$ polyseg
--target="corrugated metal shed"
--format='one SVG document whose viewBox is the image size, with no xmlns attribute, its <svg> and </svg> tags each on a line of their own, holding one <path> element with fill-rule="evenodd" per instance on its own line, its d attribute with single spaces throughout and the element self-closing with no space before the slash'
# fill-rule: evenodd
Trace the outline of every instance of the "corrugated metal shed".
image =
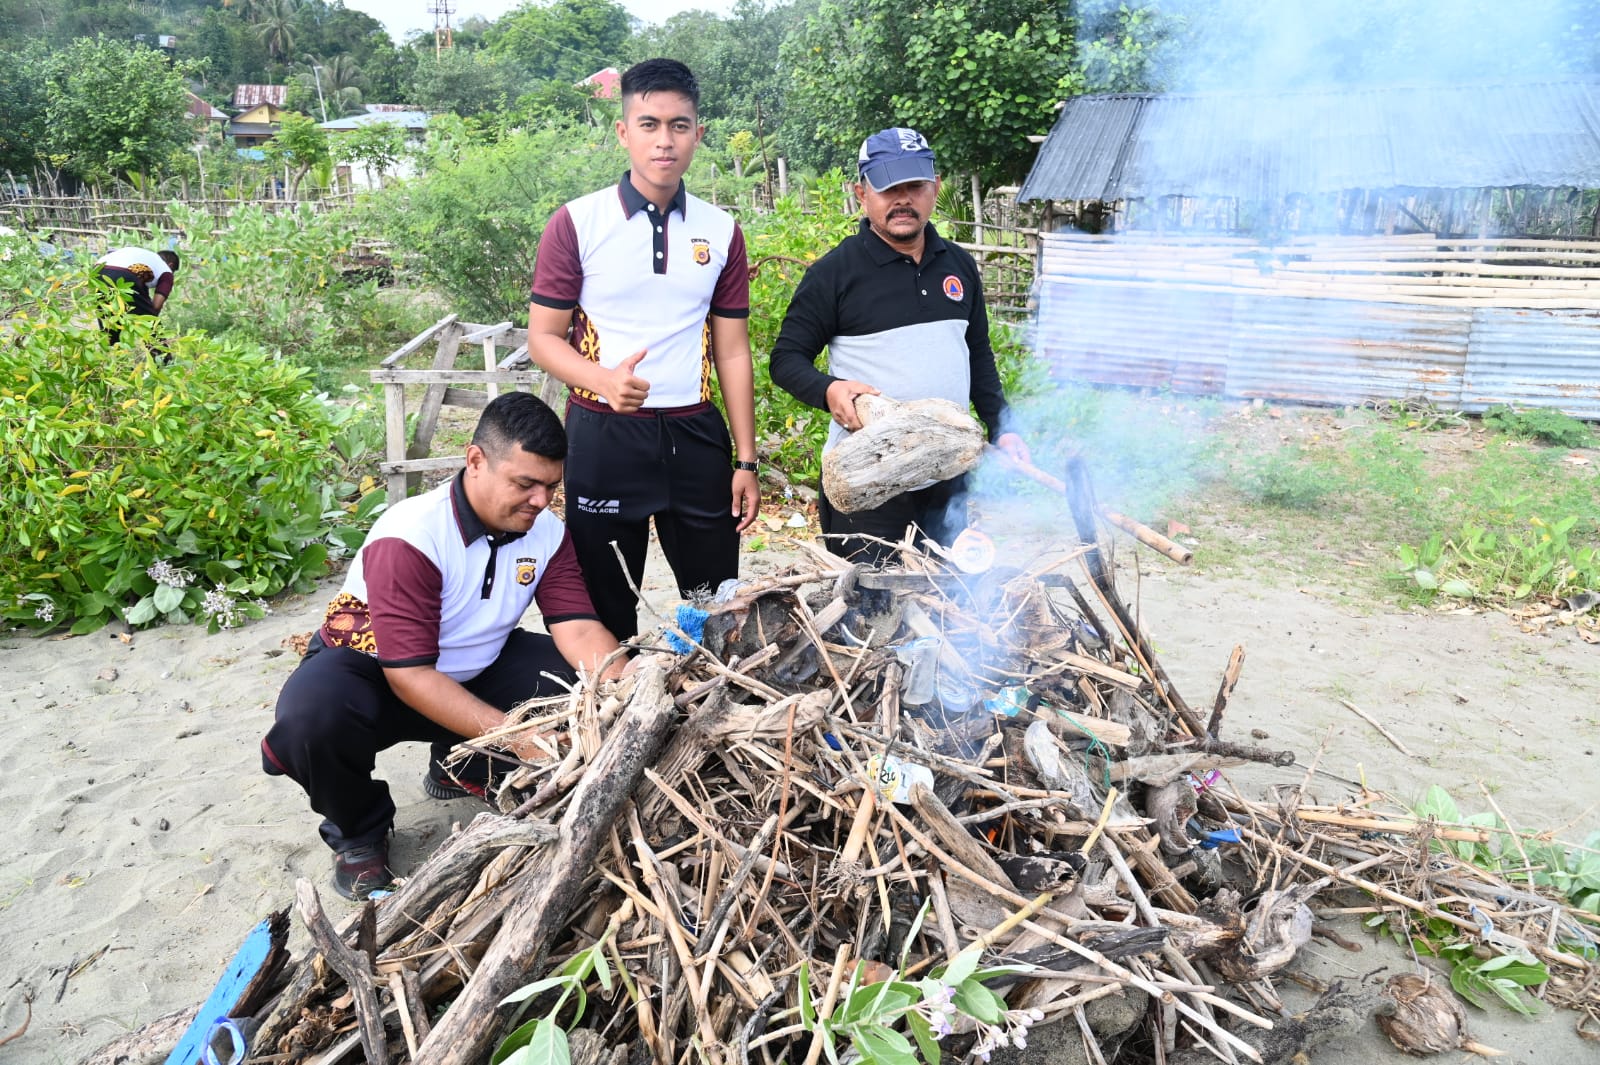
<svg viewBox="0 0 1600 1065">
<path fill-rule="evenodd" d="M 1531 83 L 1413 87 L 1271 94 L 1119 94 L 1075 97 L 1067 101 L 1020 191 L 1018 201 L 1132 199 L 1178 195 L 1275 202 L 1288 195 L 1391 188 L 1600 187 L 1600 81 L 1566 80 Z"/>
<path fill-rule="evenodd" d="M 1600 421 L 1600 308 L 1593 299 L 1570 294 L 1571 306 L 1542 307 L 1486 305 L 1467 294 L 1453 298 L 1386 295 L 1384 287 L 1330 286 L 1328 295 L 1307 294 L 1305 285 L 1283 275 L 1281 291 L 1243 286 L 1225 273 L 1195 273 L 1196 280 L 1183 281 L 1174 245 L 1171 269 L 1156 269 L 1145 241 L 1105 241 L 1062 233 L 1042 234 L 1033 346 L 1058 378 L 1088 383 L 1167 390 L 1178 393 L 1330 405 L 1421 398 L 1445 408 L 1480 411 L 1497 404 L 1560 410 L 1576 417 Z M 1095 258 L 1071 257 L 1068 250 L 1086 244 L 1102 250 Z M 1529 288 L 1501 299 L 1537 299 L 1542 293 Z M 1223 249 L 1234 255 L 1249 249 L 1233 241 Z"/>
</svg>

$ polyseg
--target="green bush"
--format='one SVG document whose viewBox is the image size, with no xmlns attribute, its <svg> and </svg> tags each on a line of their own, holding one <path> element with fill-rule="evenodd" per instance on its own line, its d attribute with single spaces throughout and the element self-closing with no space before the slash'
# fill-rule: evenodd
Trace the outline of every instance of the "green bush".
<svg viewBox="0 0 1600 1065">
<path fill-rule="evenodd" d="M 1589 447 L 1594 444 L 1593 432 L 1585 423 L 1562 412 L 1548 409 L 1517 409 L 1503 404 L 1486 409 L 1482 417 L 1484 423 L 1512 436 L 1539 441 L 1560 447 L 1573 448 Z"/>
<path fill-rule="evenodd" d="M 170 210 L 174 225 L 187 234 L 178 244 L 185 260 L 163 316 L 181 331 L 202 330 L 220 339 L 273 350 L 303 366 L 337 366 L 354 360 L 370 364 L 428 324 L 380 295 L 377 280 L 344 274 L 341 269 L 364 221 L 356 210 L 316 211 L 306 204 L 291 212 L 273 213 L 252 205 L 235 208 L 217 230 L 207 214 L 174 202 Z M 129 235 L 127 242 L 152 247 L 167 247 L 169 234 Z"/>
<path fill-rule="evenodd" d="M 816 485 L 820 478 L 820 452 L 831 419 L 827 411 L 811 407 L 771 383 L 770 356 L 792 297 L 807 267 L 856 229 L 856 218 L 845 210 L 842 175 L 837 169 L 817 180 L 803 200 L 798 194 L 778 199 L 772 212 L 742 219 L 752 276 L 749 328 L 755 375 L 757 441 L 765 457 L 794 480 Z"/>
<path fill-rule="evenodd" d="M 1247 463 L 1238 480 L 1240 490 L 1248 498 L 1268 506 L 1294 510 L 1312 510 L 1318 508 L 1329 495 L 1340 489 L 1343 480 L 1329 463 L 1309 457 L 1301 448 L 1290 448 L 1267 455 L 1254 457 Z"/>
<path fill-rule="evenodd" d="M 460 123 L 446 123 L 431 131 L 423 176 L 388 188 L 374 198 L 375 221 L 421 279 L 446 295 L 463 320 L 491 323 L 507 320 L 525 324 L 537 245 L 550 215 L 566 201 L 616 182 L 629 163 L 609 128 L 561 125 L 513 134 L 493 144 L 478 143 Z"/>
<path fill-rule="evenodd" d="M 88 632 L 119 616 L 131 625 L 205 618 L 213 628 L 230 626 L 265 610 L 261 600 L 288 588 L 302 589 L 325 571 L 327 523 L 370 520 L 383 501 L 377 492 L 354 504 L 333 444 L 357 451 L 353 410 L 312 393 L 307 372 L 236 342 L 165 332 L 162 321 L 103 310 L 96 297 L 102 286 L 83 275 L 53 282 L 48 297 L 13 315 L 0 342 L 0 418 L 7 461 L 0 468 L 0 495 L 9 516 L 0 534 L 0 615 L 39 629 L 68 623 L 74 632 Z M 113 345 L 95 324 L 98 313 L 123 334 Z"/>
</svg>

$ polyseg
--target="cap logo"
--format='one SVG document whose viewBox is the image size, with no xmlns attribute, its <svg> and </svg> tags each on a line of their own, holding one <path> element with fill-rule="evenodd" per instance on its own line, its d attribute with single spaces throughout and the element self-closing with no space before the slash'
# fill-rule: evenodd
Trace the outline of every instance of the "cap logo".
<svg viewBox="0 0 1600 1065">
<path fill-rule="evenodd" d="M 945 295 L 952 301 L 959 301 L 963 298 L 964 290 L 961 280 L 953 275 L 949 275 L 943 280 L 942 289 Z"/>
<path fill-rule="evenodd" d="M 902 151 L 908 152 L 920 150 L 931 150 L 927 141 L 920 133 L 913 129 L 900 127 L 896 129 Z"/>
</svg>

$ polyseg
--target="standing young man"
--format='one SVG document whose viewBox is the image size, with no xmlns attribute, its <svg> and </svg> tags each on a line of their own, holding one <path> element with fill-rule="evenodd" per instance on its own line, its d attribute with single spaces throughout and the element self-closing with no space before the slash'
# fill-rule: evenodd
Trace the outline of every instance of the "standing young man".
<svg viewBox="0 0 1600 1065">
<path fill-rule="evenodd" d="M 895 127 L 871 135 L 861 145 L 855 194 L 862 206 L 861 228 L 815 263 L 803 277 L 786 312 L 770 361 L 772 381 L 802 401 L 830 412 L 834 421 L 824 452 L 862 424 L 854 408 L 857 395 L 882 393 L 901 401 L 939 397 L 976 410 L 994 444 L 1017 459 L 1028 461 L 1028 449 L 1012 428 L 988 333 L 989 325 L 980 274 L 971 254 L 942 238 L 930 221 L 939 186 L 933 149 L 917 130 Z M 894 553 L 881 541 L 896 542 L 912 524 L 940 544 L 948 545 L 967 524 L 966 476 L 958 476 L 905 492 L 870 510 L 844 514 L 821 496 L 818 511 L 830 552 L 881 563 Z M 815 360 L 825 346 L 829 353 L 829 374 L 816 369 Z"/>
<path fill-rule="evenodd" d="M 569 387 L 566 517 L 599 618 L 621 640 L 638 634 L 634 586 L 642 579 L 650 518 L 683 596 L 737 576 L 739 535 L 755 518 L 759 502 L 755 458 L 753 375 L 748 335 L 749 291 L 745 245 L 741 230 L 729 214 L 686 192 L 682 178 L 705 131 L 698 119 L 699 88 L 687 67 L 672 59 L 650 59 L 632 67 L 621 76 L 623 115 L 615 130 L 631 164 L 618 184 L 568 203 L 553 215 L 540 242 L 530 303 L 529 357 Z M 713 363 L 728 417 L 728 425 L 710 399 Z M 627 573 L 619 565 L 612 540 L 626 561 Z"/>
</svg>

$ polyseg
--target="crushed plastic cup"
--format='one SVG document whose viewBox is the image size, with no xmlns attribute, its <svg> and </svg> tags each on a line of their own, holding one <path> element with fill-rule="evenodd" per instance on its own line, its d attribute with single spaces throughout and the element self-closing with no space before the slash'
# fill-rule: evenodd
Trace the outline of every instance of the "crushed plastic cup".
<svg viewBox="0 0 1600 1065">
<path fill-rule="evenodd" d="M 900 695 L 902 704 L 915 706 L 928 703 L 934 697 L 938 655 L 940 640 L 935 636 L 927 636 L 914 639 L 896 648 L 896 656 L 905 668 Z"/>
</svg>

